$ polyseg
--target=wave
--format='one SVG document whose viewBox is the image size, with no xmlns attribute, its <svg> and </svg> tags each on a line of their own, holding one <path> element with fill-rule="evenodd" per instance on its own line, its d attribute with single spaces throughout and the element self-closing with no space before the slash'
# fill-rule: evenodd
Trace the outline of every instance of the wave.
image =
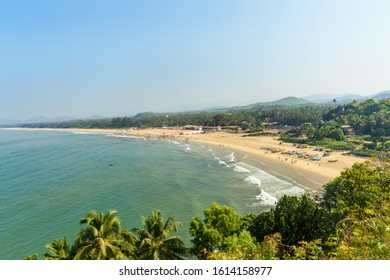
<svg viewBox="0 0 390 280">
<path fill-rule="evenodd" d="M 256 195 L 256 199 L 260 202 L 254 204 L 264 205 L 262 206 L 274 206 L 277 202 L 277 198 L 271 195 L 270 193 L 266 192 L 262 189 L 261 188 L 261 192 L 257 197 Z"/>
<path fill-rule="evenodd" d="M 137 139 L 139 139 L 148 140 L 144 137 L 142 136 L 126 135 L 112 134 L 108 134 L 105 136 L 109 137 L 122 138 Z"/>
<path fill-rule="evenodd" d="M 95 132 L 79 131 L 60 131 L 63 132 L 70 132 L 74 134 L 81 135 L 97 135 L 100 133 Z"/>
<path fill-rule="evenodd" d="M 285 195 L 292 196 L 299 196 L 304 195 L 305 191 L 302 186 L 291 182 L 286 181 L 264 171 L 260 169 L 244 163 L 240 162 L 233 168 L 234 171 L 239 172 L 251 172 L 251 175 L 246 177 L 244 180 L 249 183 L 256 186 L 260 188 L 260 194 L 255 197 L 256 202 L 255 202 L 250 206 L 274 206 L 280 198 Z"/>
<path fill-rule="evenodd" d="M 280 197 L 284 195 L 293 196 L 299 196 L 303 195 L 305 191 L 301 188 L 297 186 L 292 186 L 292 187 L 284 189 L 279 190 L 275 192 Z"/>
<path fill-rule="evenodd" d="M 247 169 L 238 165 L 237 165 L 232 169 L 235 171 L 241 173 L 250 173 L 250 170 Z"/>
<path fill-rule="evenodd" d="M 218 161 L 218 164 L 223 165 L 227 166 L 225 167 L 230 167 L 226 162 L 221 160 L 220 158 L 215 156 L 215 154 L 213 154 L 213 158 Z"/>
<path fill-rule="evenodd" d="M 217 162 L 221 165 L 225 165 L 226 167 L 230 167 L 227 163 L 221 160 L 220 160 Z"/>
<path fill-rule="evenodd" d="M 185 150 L 186 151 L 191 151 L 191 148 L 187 146 Z"/>
<path fill-rule="evenodd" d="M 262 185 L 261 180 L 258 178 L 253 176 L 249 176 L 244 180 L 252 184 L 260 186 Z"/>
<path fill-rule="evenodd" d="M 227 161 L 230 163 L 234 163 L 235 162 L 235 158 L 234 153 L 233 151 L 232 153 L 226 156 L 229 160 Z"/>
</svg>

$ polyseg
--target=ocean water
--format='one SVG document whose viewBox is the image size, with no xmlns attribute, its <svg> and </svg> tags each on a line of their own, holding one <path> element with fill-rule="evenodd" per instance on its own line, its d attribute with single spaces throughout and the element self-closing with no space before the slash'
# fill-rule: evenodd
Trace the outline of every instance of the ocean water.
<svg viewBox="0 0 390 280">
<path fill-rule="evenodd" d="M 140 217 L 146 216 L 154 209 L 160 209 L 165 217 L 173 216 L 184 224 L 180 232 L 186 244 L 190 245 L 190 236 L 188 230 L 192 217 L 203 217 L 202 211 L 214 202 L 231 206 L 240 214 L 257 213 L 270 209 L 283 194 L 300 195 L 311 190 L 284 177 L 266 172 L 251 162 L 245 154 L 194 143 L 185 143 L 169 140 L 147 139 L 139 137 L 55 131 L 12 131 L 0 130 L 0 259 L 20 259 L 27 255 L 38 253 L 42 259 L 45 245 L 56 239 L 66 237 L 71 243 L 83 226 L 78 223 L 91 210 L 105 212 L 112 209 L 117 210 L 123 227 L 130 229 L 141 226 Z"/>
</svg>

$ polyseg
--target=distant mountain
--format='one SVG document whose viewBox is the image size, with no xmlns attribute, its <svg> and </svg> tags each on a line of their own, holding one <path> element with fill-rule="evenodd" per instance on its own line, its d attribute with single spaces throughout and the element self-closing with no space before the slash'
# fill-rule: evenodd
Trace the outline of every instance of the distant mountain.
<svg viewBox="0 0 390 280">
<path fill-rule="evenodd" d="M 332 103 L 335 98 L 338 104 L 344 103 L 348 103 L 354 101 L 363 101 L 369 99 L 379 100 L 382 99 L 386 99 L 390 98 L 390 90 L 386 90 L 388 91 L 384 91 L 370 95 L 366 96 L 351 93 L 343 94 L 315 94 L 302 97 L 305 99 L 315 103 L 321 103 L 330 104 Z"/>
<path fill-rule="evenodd" d="M 282 99 L 274 101 L 266 102 L 260 102 L 244 106 L 240 106 L 229 108 L 226 109 L 229 110 L 251 110 L 263 108 L 267 108 L 286 107 L 291 107 L 304 106 L 309 105 L 314 103 L 302 98 L 292 97 L 287 97 Z"/>
<path fill-rule="evenodd" d="M 390 97 L 390 90 L 386 90 L 388 91 L 383 91 L 370 96 L 368 97 L 373 99 L 376 100 L 385 99 L 389 99 Z"/>
<path fill-rule="evenodd" d="M 332 103 L 335 98 L 338 103 L 340 102 L 343 103 L 351 102 L 355 100 L 358 101 L 366 99 L 363 95 L 353 94 L 349 93 L 351 94 L 343 94 L 345 95 L 339 94 L 315 94 L 303 97 L 305 99 L 315 103 Z"/>
<path fill-rule="evenodd" d="M 43 123 L 48 121 L 49 119 L 45 117 L 41 116 L 38 116 L 34 117 L 27 119 L 21 122 L 26 123 Z"/>
<path fill-rule="evenodd" d="M 41 116 L 37 116 L 37 117 L 30 118 L 24 121 L 21 122 L 25 124 L 36 123 L 40 123 L 57 122 L 62 122 L 67 121 L 74 120 L 74 118 L 63 116 L 61 116 L 53 118 L 49 118 Z"/>
<path fill-rule="evenodd" d="M 107 118 L 107 117 L 99 115 L 92 115 L 94 116 L 90 116 L 82 119 L 91 120 L 98 120 Z"/>
</svg>

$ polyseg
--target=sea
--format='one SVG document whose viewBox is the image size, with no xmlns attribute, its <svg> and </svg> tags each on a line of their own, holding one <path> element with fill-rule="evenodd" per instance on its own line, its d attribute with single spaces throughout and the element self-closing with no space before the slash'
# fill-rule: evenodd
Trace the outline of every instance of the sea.
<svg viewBox="0 0 390 280">
<path fill-rule="evenodd" d="M 309 187 L 300 184 L 259 164 L 247 155 L 221 147 L 214 147 L 198 143 L 188 143 L 172 140 L 118 135 L 107 133 L 93 133 L 70 131 L 46 131 L 0 130 L 0 260 L 17 260 L 37 252 L 41 259 L 46 251 L 45 245 L 56 239 L 67 237 L 68 242 L 72 242 L 80 231 L 86 227 L 79 222 L 91 211 L 104 212 L 111 210 L 117 210 L 123 228 L 130 229 L 141 226 L 141 217 L 149 215 L 154 209 L 159 209 L 165 218 L 172 217 L 182 222 L 183 227 L 179 232 L 187 246 L 191 246 L 189 230 L 190 222 L 193 217 L 203 218 L 203 210 L 209 207 L 214 202 L 230 206 L 243 215 L 251 213 L 258 214 L 273 207 L 279 198 L 286 194 L 298 196 L 311 191 Z"/>
</svg>

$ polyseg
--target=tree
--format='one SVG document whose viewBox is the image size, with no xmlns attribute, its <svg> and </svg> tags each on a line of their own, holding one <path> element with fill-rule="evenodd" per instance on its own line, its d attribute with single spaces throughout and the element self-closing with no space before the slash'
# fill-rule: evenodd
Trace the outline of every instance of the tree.
<svg viewBox="0 0 390 280">
<path fill-rule="evenodd" d="M 390 200 L 390 177 L 389 168 L 386 164 L 376 163 L 373 161 L 368 161 L 361 163 L 356 163 L 350 168 L 343 171 L 340 176 L 325 185 L 325 192 L 323 198 L 323 204 L 328 210 L 333 212 L 338 215 L 340 220 L 352 211 L 358 211 L 363 217 L 366 212 L 371 212 L 380 211 L 384 202 Z"/>
<path fill-rule="evenodd" d="M 275 219 L 274 208 L 273 208 L 269 211 L 263 212 L 256 216 L 252 223 L 249 227 L 248 229 L 255 238 L 256 238 L 258 242 L 262 242 L 264 239 L 264 237 L 274 233 L 275 231 Z"/>
<path fill-rule="evenodd" d="M 278 201 L 274 212 L 275 226 L 274 231 L 282 233 L 283 243 L 289 245 L 296 244 L 300 241 L 311 241 L 319 238 L 326 239 L 330 234 L 329 230 L 333 227 L 330 226 L 330 218 L 327 212 L 318 205 L 308 196 L 308 195 L 304 195 L 300 197 L 294 197 L 284 196 Z"/>
<path fill-rule="evenodd" d="M 301 125 L 299 129 L 300 133 L 306 135 L 308 139 L 312 139 L 313 135 L 314 135 L 315 129 L 312 124 L 313 123 L 307 122 L 305 122 L 305 123 Z"/>
<path fill-rule="evenodd" d="M 331 124 L 326 124 L 328 125 L 321 126 L 316 133 L 315 138 L 316 136 L 317 140 L 318 140 L 326 138 L 333 139 L 339 141 L 344 139 L 345 137 L 343 130 L 335 125 Z"/>
<path fill-rule="evenodd" d="M 165 223 L 160 210 L 155 210 L 147 217 L 142 217 L 142 223 L 145 228 L 134 228 L 132 231 L 137 235 L 139 239 L 137 251 L 137 258 L 145 260 L 166 260 L 183 259 L 188 253 L 188 249 L 184 247 L 184 243 L 181 237 L 176 235 L 171 237 L 171 233 L 177 232 L 178 229 L 182 227 L 182 223 L 178 221 L 175 221 L 173 217 L 169 217 Z"/>
<path fill-rule="evenodd" d="M 242 229 L 243 222 L 241 214 L 236 213 L 232 207 L 223 206 L 216 203 L 212 203 L 210 208 L 208 208 L 203 211 L 205 218 L 203 221 L 197 217 L 193 218 L 190 225 L 190 235 L 194 237 L 191 241 L 194 245 L 194 253 L 200 258 L 205 257 L 205 253 L 217 250 L 223 250 L 226 245 L 226 239 L 234 235 L 238 237 Z"/>
<path fill-rule="evenodd" d="M 51 252 L 49 253 L 44 253 L 45 259 L 48 260 L 65 260 L 69 259 L 70 255 L 70 247 L 67 242 L 66 237 L 63 239 L 51 241 L 53 242 L 45 246 Z"/>
<path fill-rule="evenodd" d="M 121 246 L 123 243 L 121 226 L 119 218 L 116 218 L 117 212 L 112 210 L 105 214 L 101 213 L 91 212 L 87 215 L 87 218 L 81 220 L 80 224 L 86 224 L 87 228 L 80 233 L 78 239 L 75 243 L 75 254 L 74 259 L 89 259 L 98 260 L 121 259 L 127 258 L 121 251 Z"/>
<path fill-rule="evenodd" d="M 23 260 L 38 260 L 38 255 L 39 254 L 35 253 L 31 255 L 29 255 L 24 257 Z"/>
<path fill-rule="evenodd" d="M 278 202 L 274 208 L 267 212 L 262 213 L 257 217 L 249 228 L 252 235 L 255 236 L 258 242 L 262 242 L 265 236 L 276 233 L 281 233 L 283 244 L 290 245 L 297 245 L 301 241 L 311 241 L 317 239 L 321 239 L 325 240 L 330 234 L 333 227 L 332 226 L 330 217 L 326 210 L 322 208 L 307 195 L 301 197 L 283 196 Z"/>
</svg>

